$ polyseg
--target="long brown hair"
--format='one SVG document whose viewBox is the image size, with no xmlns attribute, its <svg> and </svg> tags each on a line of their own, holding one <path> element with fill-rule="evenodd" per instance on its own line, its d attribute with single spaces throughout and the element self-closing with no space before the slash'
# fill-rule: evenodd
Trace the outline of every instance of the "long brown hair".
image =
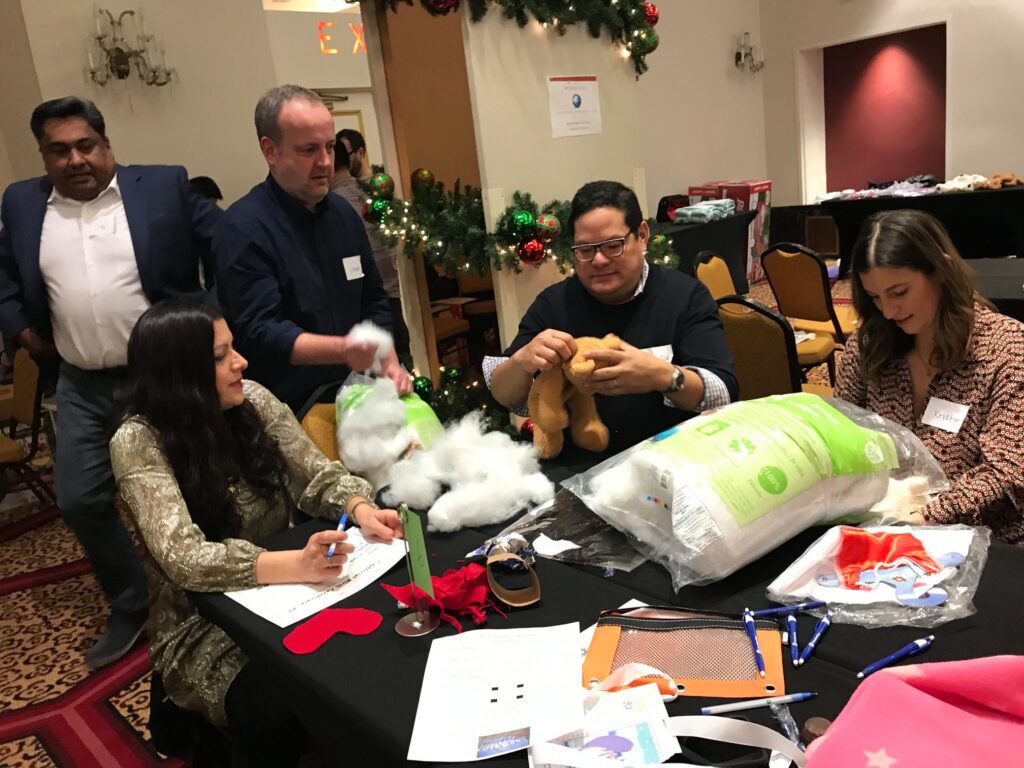
<svg viewBox="0 0 1024 768">
<path fill-rule="evenodd" d="M 914 337 L 904 332 L 894 323 L 886 319 L 862 286 L 861 275 L 876 267 L 907 268 L 923 273 L 931 278 L 939 290 L 940 296 L 935 324 L 935 339 L 930 364 L 941 370 L 954 369 L 962 364 L 966 356 L 974 321 L 974 305 L 976 301 L 993 309 L 989 302 L 976 294 L 974 275 L 957 251 L 943 225 L 931 215 L 923 211 L 907 209 L 876 213 L 866 221 L 854 246 L 852 256 L 852 291 L 853 303 L 862 320 L 859 335 L 862 376 L 868 381 L 877 382 L 883 369 L 891 360 L 908 354 L 914 346 Z"/>
</svg>

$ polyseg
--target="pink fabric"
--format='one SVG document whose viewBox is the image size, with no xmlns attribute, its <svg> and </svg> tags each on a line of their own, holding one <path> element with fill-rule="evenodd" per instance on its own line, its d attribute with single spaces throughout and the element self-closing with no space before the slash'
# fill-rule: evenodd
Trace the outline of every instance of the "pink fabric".
<svg viewBox="0 0 1024 768">
<path fill-rule="evenodd" d="M 963 661 L 923 664 L 886 669 L 867 677 L 825 735 L 808 747 L 808 768 L 934 768 L 938 766 L 1007 766 L 1024 764 L 1019 751 L 1024 742 L 1024 656 L 997 656 Z"/>
</svg>

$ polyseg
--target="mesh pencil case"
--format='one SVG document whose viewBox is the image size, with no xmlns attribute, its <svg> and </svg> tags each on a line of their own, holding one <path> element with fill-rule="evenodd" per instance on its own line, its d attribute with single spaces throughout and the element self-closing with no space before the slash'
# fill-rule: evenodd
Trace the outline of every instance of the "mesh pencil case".
<svg viewBox="0 0 1024 768">
<path fill-rule="evenodd" d="M 772 618 L 755 619 L 755 628 L 766 671 L 765 677 L 759 676 L 751 643 L 741 615 L 674 607 L 650 606 L 640 608 L 604 611 L 600 616 L 583 664 L 583 685 L 591 689 L 624 665 L 632 663 L 644 664 L 666 673 L 674 682 L 676 690 L 669 690 L 670 682 L 658 677 L 641 677 L 629 682 L 630 686 L 656 683 L 663 694 L 706 697 L 749 698 L 781 695 L 785 692 L 780 626 Z"/>
</svg>

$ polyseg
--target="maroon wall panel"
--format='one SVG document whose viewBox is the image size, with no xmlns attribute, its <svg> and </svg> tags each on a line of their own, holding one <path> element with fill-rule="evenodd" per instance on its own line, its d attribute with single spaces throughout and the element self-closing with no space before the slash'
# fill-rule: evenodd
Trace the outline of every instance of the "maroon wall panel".
<svg viewBox="0 0 1024 768">
<path fill-rule="evenodd" d="M 946 27 L 942 24 L 824 48 L 823 54 L 827 185 L 830 191 L 866 187 L 869 181 L 900 180 L 916 174 L 932 173 L 941 180 L 945 177 Z"/>
</svg>

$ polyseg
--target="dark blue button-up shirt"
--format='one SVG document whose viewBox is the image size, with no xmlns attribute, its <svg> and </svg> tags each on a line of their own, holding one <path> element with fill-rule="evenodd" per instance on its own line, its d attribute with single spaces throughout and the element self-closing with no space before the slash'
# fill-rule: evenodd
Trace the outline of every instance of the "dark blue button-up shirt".
<svg viewBox="0 0 1024 768">
<path fill-rule="evenodd" d="M 245 376 L 260 382 L 296 411 L 320 385 L 344 379 L 350 371 L 343 365 L 296 366 L 289 362 L 296 337 L 303 332 L 344 336 L 360 320 L 370 320 L 384 328 L 391 329 L 389 306 L 360 217 L 344 199 L 329 193 L 311 212 L 269 177 L 226 210 L 214 238 L 218 292 L 238 349 L 250 362 Z"/>
</svg>

